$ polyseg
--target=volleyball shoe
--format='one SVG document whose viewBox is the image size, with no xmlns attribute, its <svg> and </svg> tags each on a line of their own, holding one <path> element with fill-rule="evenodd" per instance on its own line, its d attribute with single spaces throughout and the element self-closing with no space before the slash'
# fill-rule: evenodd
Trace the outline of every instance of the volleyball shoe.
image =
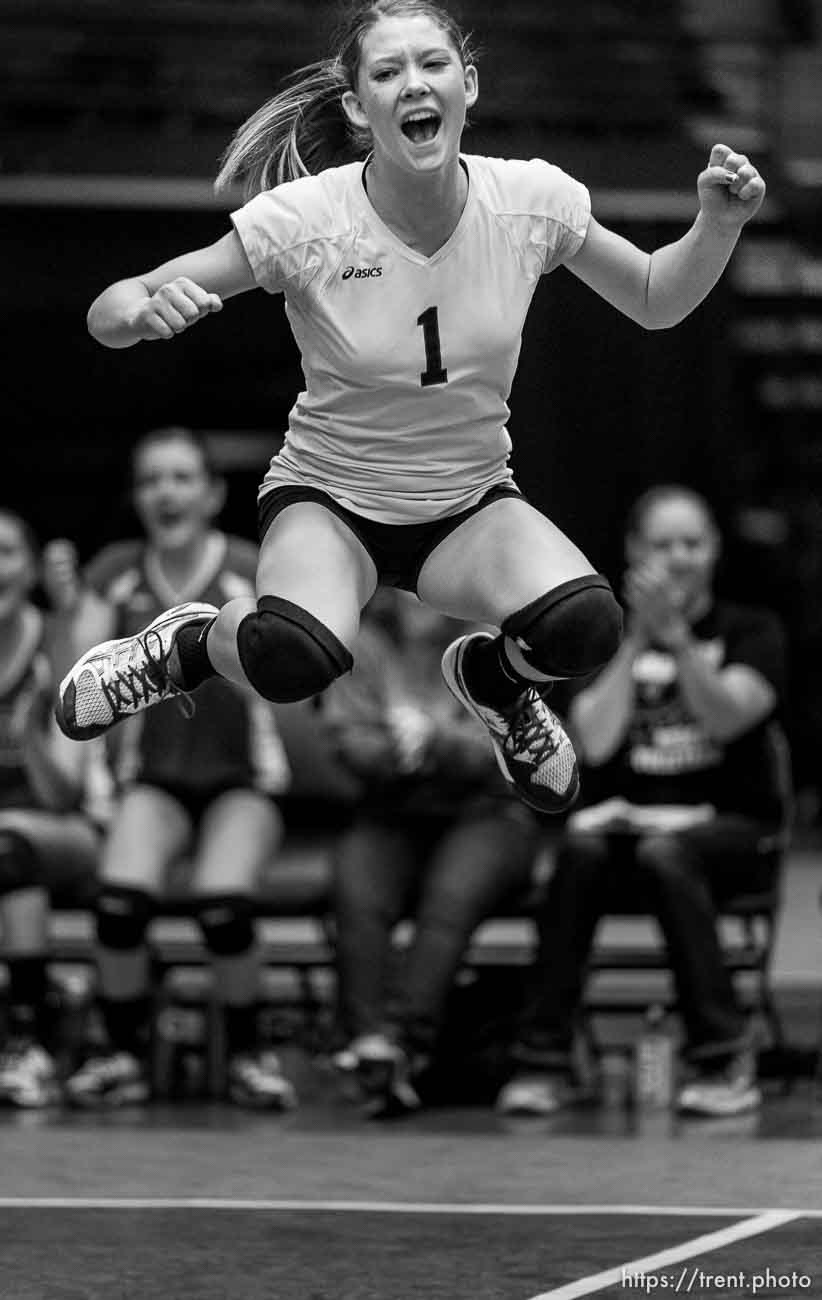
<svg viewBox="0 0 822 1300">
<path fill-rule="evenodd" d="M 420 1108 L 421 1100 L 413 1084 L 414 1065 L 419 1065 L 398 1041 L 381 1033 L 373 1033 L 360 1036 L 348 1046 L 347 1055 L 352 1059 L 363 1101 L 363 1113 L 370 1118 L 388 1118 L 410 1113 Z"/>
<path fill-rule="evenodd" d="M 278 1055 L 271 1050 L 263 1049 L 235 1055 L 228 1060 L 227 1071 L 228 1095 L 235 1104 L 254 1109 L 266 1109 L 274 1111 L 284 1111 L 294 1109 L 298 1103 L 296 1091 L 293 1085 L 284 1075 Z"/>
<path fill-rule="evenodd" d="M 464 673 L 465 657 L 473 642 L 493 639 L 488 633 L 472 633 L 456 639 L 445 651 L 442 660 L 442 673 L 451 693 L 487 728 L 500 771 L 507 783 L 525 803 L 539 812 L 557 814 L 571 807 L 579 793 L 579 773 L 574 749 L 559 719 L 547 705 L 535 685 L 526 687 L 512 705 L 500 709 L 487 705 L 474 698 L 466 683 Z"/>
<path fill-rule="evenodd" d="M 202 603 L 186 603 L 167 610 L 136 635 L 101 643 L 93 647 L 78 660 L 61 682 L 55 709 L 56 720 L 64 734 L 73 740 L 87 740 L 101 735 L 125 718 L 140 712 L 163 700 L 177 697 L 185 713 L 192 714 L 194 706 L 183 684 L 178 655 L 174 652 L 178 638 L 183 629 L 206 628 L 218 613 L 217 607 Z"/>
<path fill-rule="evenodd" d="M 23 1109 L 39 1109 L 57 1103 L 60 1099 L 57 1068 L 54 1058 L 43 1046 L 34 1041 L 22 1039 L 9 1041 L 0 1056 L 0 1103 Z"/>
<path fill-rule="evenodd" d="M 150 1100 L 151 1091 L 147 1065 L 129 1051 L 108 1051 L 92 1056 L 73 1074 L 65 1081 L 64 1088 L 65 1098 L 69 1105 L 85 1109 L 116 1109 L 122 1107 L 144 1104 Z"/>
</svg>

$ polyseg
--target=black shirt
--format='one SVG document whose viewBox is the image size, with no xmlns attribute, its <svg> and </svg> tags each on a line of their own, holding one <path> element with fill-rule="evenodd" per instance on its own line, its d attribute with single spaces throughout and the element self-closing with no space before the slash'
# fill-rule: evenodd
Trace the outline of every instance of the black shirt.
<svg viewBox="0 0 822 1300">
<path fill-rule="evenodd" d="M 777 721 L 786 686 L 786 653 L 784 633 L 780 622 L 771 612 L 719 601 L 691 627 L 698 649 L 717 669 L 733 664 L 746 665 L 757 671 L 773 686 L 778 700 L 772 715 L 727 744 L 713 738 L 689 710 L 680 688 L 676 658 L 666 649 L 651 647 L 639 653 L 634 661 L 635 709 L 626 737 L 616 753 L 600 767 L 586 767 L 583 788 L 587 805 L 617 795 L 639 805 L 708 803 L 721 812 L 740 813 L 768 823 L 780 822 L 784 812 L 775 773 L 773 743 L 768 729 Z"/>
</svg>

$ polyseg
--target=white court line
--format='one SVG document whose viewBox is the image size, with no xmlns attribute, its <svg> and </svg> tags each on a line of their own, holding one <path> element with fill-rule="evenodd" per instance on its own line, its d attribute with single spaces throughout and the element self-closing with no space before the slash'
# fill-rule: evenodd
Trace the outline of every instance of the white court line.
<svg viewBox="0 0 822 1300">
<path fill-rule="evenodd" d="M 392 1202 L 345 1200 L 257 1199 L 199 1197 L 78 1197 L 0 1197 L 0 1209 L 15 1208 L 152 1210 L 185 1209 L 223 1211 L 268 1211 L 390 1213 L 521 1216 L 652 1215 L 656 1217 L 679 1217 L 736 1218 L 743 1216 L 750 1222 L 754 1216 L 774 1218 L 774 1223 L 799 1218 L 822 1218 L 822 1209 L 743 1207 L 666 1206 L 635 1204 L 623 1205 L 452 1203 L 428 1202 Z"/>
<path fill-rule="evenodd" d="M 598 1273 L 540 1294 L 531 1300 L 573 1300 L 577 1297 L 587 1296 L 608 1286 L 621 1283 L 627 1275 L 647 1274 L 743 1239 L 769 1231 L 802 1216 L 796 1212 L 775 1210 L 763 1213 L 714 1232 L 697 1237 L 679 1245 Z M 668 1290 L 680 1291 L 680 1286 L 670 1281 Z M 679 1281 L 687 1276 L 684 1270 Z"/>
</svg>

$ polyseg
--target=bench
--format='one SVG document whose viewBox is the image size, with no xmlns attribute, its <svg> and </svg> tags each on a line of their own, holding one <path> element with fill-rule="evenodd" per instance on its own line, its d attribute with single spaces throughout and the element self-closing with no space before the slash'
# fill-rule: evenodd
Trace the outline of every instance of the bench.
<svg viewBox="0 0 822 1300">
<path fill-rule="evenodd" d="M 330 854 L 335 832 L 300 828 L 289 834 L 263 885 L 258 912 L 264 969 L 271 997 L 271 1008 L 289 1023 L 294 1035 L 309 1051 L 321 1051 L 328 1036 L 328 1020 L 333 988 L 334 943 L 330 904 Z M 593 1017 L 642 1013 L 652 1002 L 676 1009 L 664 944 L 652 918 L 627 913 L 604 917 L 591 959 L 582 1026 L 594 1051 Z M 208 1091 L 220 1094 L 224 1057 L 220 1019 L 207 974 L 209 960 L 177 875 L 150 929 L 150 940 L 159 978 L 155 1021 L 170 1007 L 200 1002 L 207 1022 Z M 782 1047 L 784 1036 L 770 981 L 770 966 L 779 906 L 779 849 L 774 847 L 774 887 L 769 892 L 736 897 L 723 908 L 721 918 L 724 956 L 744 1006 L 763 1021 L 772 1047 Z M 542 902 L 552 863 L 553 845 L 549 840 L 536 861 L 531 889 L 478 927 L 463 962 L 465 977 L 495 972 L 521 978 L 532 961 L 536 934 L 533 920 Z M 55 966 L 89 968 L 94 956 L 94 919 L 90 905 L 61 907 L 58 902 L 52 917 L 52 960 Z M 154 1056 L 157 1093 L 162 1095 L 168 1079 L 168 1043 L 160 1036 Z M 406 922 L 395 932 L 398 949 L 408 941 L 412 927 Z"/>
</svg>

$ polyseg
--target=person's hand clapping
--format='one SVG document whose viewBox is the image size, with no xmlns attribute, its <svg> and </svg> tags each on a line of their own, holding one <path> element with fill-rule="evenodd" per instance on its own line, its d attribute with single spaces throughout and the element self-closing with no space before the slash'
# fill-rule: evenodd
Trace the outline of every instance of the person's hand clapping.
<svg viewBox="0 0 822 1300">
<path fill-rule="evenodd" d="M 625 576 L 623 598 L 627 609 L 629 630 L 641 641 L 655 643 L 670 649 L 676 649 L 688 639 L 689 624 L 684 611 L 684 595 L 660 565 L 647 560 L 629 569 Z"/>
<path fill-rule="evenodd" d="M 180 334 L 209 315 L 222 309 L 222 300 L 217 294 L 208 292 L 189 278 L 180 276 L 162 285 L 151 295 L 140 302 L 134 310 L 128 323 L 142 341 L 162 339 L 168 340 Z"/>
<path fill-rule="evenodd" d="M 397 762 L 400 771 L 404 773 L 414 772 L 422 766 L 433 731 L 433 723 L 429 716 L 422 710 L 409 703 L 394 704 L 388 711 L 387 725 L 394 743 Z"/>
</svg>

